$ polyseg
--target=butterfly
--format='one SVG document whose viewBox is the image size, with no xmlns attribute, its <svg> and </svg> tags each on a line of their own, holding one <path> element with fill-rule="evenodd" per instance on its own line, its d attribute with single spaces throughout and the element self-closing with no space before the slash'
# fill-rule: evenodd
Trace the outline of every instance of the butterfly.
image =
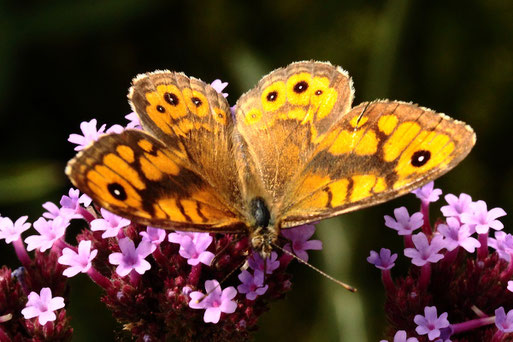
<svg viewBox="0 0 513 342">
<path fill-rule="evenodd" d="M 476 139 L 472 128 L 443 114 L 406 102 L 383 100 L 364 102 L 352 108 L 354 93 L 352 80 L 344 69 L 324 62 L 303 61 L 273 71 L 261 79 L 255 87 L 242 95 L 232 110 L 223 95 L 201 80 L 173 71 L 157 71 L 140 75 L 134 78 L 128 97 L 133 109 L 138 115 L 143 129 L 127 129 L 122 132 L 104 135 L 76 155 L 67 165 L 66 173 L 74 185 L 91 197 L 96 204 L 114 213 L 144 225 L 182 231 L 247 234 L 251 247 L 265 257 L 269 256 L 281 230 L 335 216 L 393 199 L 425 184 L 452 169 L 471 151 Z"/>
</svg>

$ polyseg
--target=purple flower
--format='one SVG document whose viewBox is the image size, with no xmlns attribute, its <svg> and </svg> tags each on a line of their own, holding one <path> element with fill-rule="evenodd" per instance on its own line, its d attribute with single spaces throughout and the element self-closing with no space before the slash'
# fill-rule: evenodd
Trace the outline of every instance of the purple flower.
<svg viewBox="0 0 513 342">
<path fill-rule="evenodd" d="M 256 271 L 264 272 L 264 266 L 266 269 L 266 274 L 270 274 L 279 267 L 280 263 L 278 259 L 278 254 L 273 251 L 268 259 L 264 261 L 260 254 L 256 252 L 252 252 L 251 256 L 249 257 L 248 262 L 249 267 Z"/>
<path fill-rule="evenodd" d="M 220 94 L 222 94 L 225 99 L 228 95 L 228 93 L 224 93 L 222 92 L 226 87 L 228 84 L 228 82 L 223 82 L 219 79 L 215 79 L 211 84 L 212 87 Z"/>
<path fill-rule="evenodd" d="M 443 255 L 438 253 L 444 246 L 443 238 L 441 235 L 437 234 L 434 235 L 430 243 L 424 233 L 419 233 L 412 236 L 412 240 L 416 248 L 406 248 L 404 251 L 404 255 L 408 257 L 412 258 L 412 264 L 419 266 L 423 266 L 428 263 L 435 263 L 442 259 Z"/>
<path fill-rule="evenodd" d="M 448 205 L 444 206 L 440 209 L 444 216 L 449 217 L 456 217 L 460 218 L 463 213 L 472 211 L 470 205 L 472 202 L 471 196 L 467 194 L 463 193 L 458 197 L 452 194 L 448 194 L 444 197 Z"/>
<path fill-rule="evenodd" d="M 69 248 L 64 248 L 62 251 L 62 256 L 59 257 L 58 261 L 60 264 L 70 266 L 62 272 L 64 276 L 70 277 L 74 276 L 80 272 L 85 273 L 92 267 L 91 262 L 96 256 L 98 251 L 96 249 L 91 251 L 91 241 L 82 240 L 79 244 L 78 249 L 78 253 Z"/>
<path fill-rule="evenodd" d="M 52 247 L 55 242 L 63 237 L 67 228 L 69 224 L 69 220 L 59 216 L 53 220 L 48 220 L 48 221 L 41 217 L 33 224 L 34 228 L 41 234 L 39 235 L 34 235 L 30 236 L 25 239 L 25 243 L 27 244 L 27 250 L 30 251 L 35 249 L 39 249 L 39 251 L 43 252 Z"/>
<path fill-rule="evenodd" d="M 152 253 L 156 249 L 159 244 L 165 239 L 167 233 L 164 229 L 156 228 L 148 226 L 146 230 L 142 232 L 138 233 L 142 236 L 142 240 L 150 242 L 152 245 Z"/>
<path fill-rule="evenodd" d="M 424 316 L 420 315 L 416 315 L 414 318 L 414 322 L 418 325 L 415 331 L 420 335 L 428 335 L 429 340 L 433 340 L 441 335 L 440 329 L 448 327 L 450 323 L 447 319 L 449 313 L 443 312 L 438 318 L 437 314 L 437 310 L 435 306 L 430 307 L 426 306 L 424 309 Z"/>
<path fill-rule="evenodd" d="M 439 197 L 442 193 L 442 189 L 434 189 L 434 184 L 433 180 L 422 187 L 412 191 L 412 193 L 416 195 L 421 201 L 426 202 L 434 202 L 438 201 Z"/>
<path fill-rule="evenodd" d="M 106 238 L 113 237 L 117 236 L 121 229 L 127 226 L 131 223 L 130 220 L 120 217 L 102 208 L 100 210 L 103 218 L 94 220 L 90 222 L 90 227 L 92 231 L 106 231 L 102 234 L 102 238 Z"/>
<path fill-rule="evenodd" d="M 490 228 L 497 230 L 500 230 L 504 228 L 503 224 L 500 221 L 496 220 L 499 217 L 505 216 L 506 212 L 501 208 L 494 208 L 488 211 L 486 202 L 481 200 L 476 202 L 471 203 L 472 213 L 466 212 L 461 214 L 461 219 L 462 223 L 466 223 L 475 227 L 475 231 L 479 234 L 487 234 Z"/>
<path fill-rule="evenodd" d="M 96 118 L 91 120 L 92 121 L 86 122 L 85 121 L 80 124 L 80 128 L 83 135 L 75 134 L 70 134 L 68 141 L 78 145 L 74 149 L 75 151 L 79 151 L 83 149 L 92 142 L 97 140 L 101 135 L 105 133 L 106 124 L 104 124 L 97 130 L 96 128 L 97 122 Z"/>
<path fill-rule="evenodd" d="M 188 264 L 195 266 L 200 262 L 209 266 L 214 257 L 213 253 L 206 250 L 209 247 L 213 240 L 212 236 L 207 233 L 199 233 L 181 232 L 177 231 L 169 234 L 168 238 L 169 242 L 180 244 L 179 255 L 187 259 Z"/>
<path fill-rule="evenodd" d="M 512 261 L 511 260 L 511 254 L 513 254 L 513 236 L 502 231 L 496 231 L 495 234 L 495 238 L 488 238 L 488 242 L 489 246 L 495 249 L 500 257 L 508 262 Z"/>
<path fill-rule="evenodd" d="M 204 322 L 208 323 L 210 322 L 215 324 L 219 322 L 221 313 L 234 313 L 237 307 L 237 303 L 232 299 L 236 296 L 237 292 L 235 288 L 231 286 L 223 290 L 217 280 L 206 280 L 205 285 L 206 295 L 199 291 L 190 292 L 190 298 L 189 307 L 195 309 L 205 309 L 204 318 Z"/>
<path fill-rule="evenodd" d="M 40 295 L 32 291 L 28 296 L 28 301 L 25 307 L 21 312 L 26 320 L 31 318 L 38 317 L 39 323 L 43 325 L 50 321 L 54 321 L 56 318 L 55 311 L 64 307 L 64 298 L 60 297 L 56 297 L 52 298 L 51 289 L 47 287 L 41 289 Z"/>
<path fill-rule="evenodd" d="M 19 218 L 14 223 L 10 218 L 4 217 L 0 217 L 0 239 L 5 239 L 5 243 L 11 243 L 21 238 L 21 234 L 25 231 L 31 227 L 31 223 L 26 223 L 28 216 L 23 216 Z"/>
<path fill-rule="evenodd" d="M 394 213 L 395 219 L 390 216 L 386 215 L 384 216 L 385 220 L 385 226 L 397 230 L 399 235 L 411 235 L 416 229 L 420 228 L 423 224 L 423 214 L 419 212 L 414 213 L 411 218 L 405 206 L 398 208 L 394 209 Z"/>
<path fill-rule="evenodd" d="M 308 255 L 305 250 L 322 250 L 322 242 L 319 240 L 307 240 L 314 234 L 315 230 L 315 226 L 313 224 L 309 224 L 287 229 L 281 230 L 281 235 L 290 240 L 291 244 L 287 243 L 283 248 L 289 251 L 292 251 L 296 256 L 305 261 L 308 261 Z"/>
<path fill-rule="evenodd" d="M 109 262 L 114 265 L 118 265 L 115 272 L 122 277 L 128 275 L 133 270 L 140 274 L 143 274 L 152 267 L 150 263 L 144 259 L 151 253 L 152 244 L 146 241 L 141 241 L 137 248 L 135 248 L 134 242 L 128 238 L 123 238 L 119 240 L 119 246 L 122 253 L 113 253 L 109 255 Z"/>
<path fill-rule="evenodd" d="M 264 273 L 261 271 L 254 271 L 254 275 L 247 271 L 248 270 L 243 270 L 238 277 L 242 283 L 237 288 L 238 292 L 241 293 L 246 294 L 246 298 L 249 300 L 254 300 L 257 296 L 262 295 L 267 291 L 269 285 L 264 285 Z"/>
<path fill-rule="evenodd" d="M 472 233 L 469 226 L 465 224 L 461 225 L 458 219 L 454 217 L 447 217 L 447 224 L 439 224 L 437 228 L 438 232 L 444 237 L 445 247 L 449 252 L 460 246 L 470 253 L 474 253 L 475 249 L 481 246 L 480 242 L 476 238 L 471 237 Z"/>
<path fill-rule="evenodd" d="M 396 265 L 394 263 L 398 256 L 396 253 L 392 254 L 390 250 L 385 248 L 381 248 L 379 255 L 376 251 L 370 251 L 370 255 L 367 259 L 368 262 L 372 264 L 379 269 L 386 270 L 390 269 Z"/>
<path fill-rule="evenodd" d="M 508 281 L 507 290 L 511 292 L 513 292 L 513 280 L 509 280 L 511 281 Z"/>
<path fill-rule="evenodd" d="M 118 124 L 115 124 L 106 130 L 106 133 L 115 133 L 119 134 L 123 132 L 124 131 L 124 127 Z"/>
<path fill-rule="evenodd" d="M 407 337 L 406 331 L 402 330 L 400 330 L 396 332 L 393 342 L 418 342 L 418 339 L 414 337 L 408 338 Z M 379 342 L 387 342 L 386 340 L 382 340 Z"/>
<path fill-rule="evenodd" d="M 131 129 L 142 129 L 138 115 L 134 112 L 131 113 L 125 116 L 126 119 L 130 121 L 127 125 L 126 128 Z"/>
<path fill-rule="evenodd" d="M 79 190 L 71 188 L 69 191 L 69 196 L 63 195 L 60 201 L 61 208 L 60 208 L 52 202 L 47 202 L 43 204 L 43 208 L 47 210 L 47 212 L 43 213 L 43 217 L 50 219 L 54 219 L 59 216 L 61 216 L 69 220 L 82 217 L 83 216 L 79 213 L 80 209 L 80 203 L 87 207 L 92 201 L 90 197 L 85 194 L 80 195 Z"/>
<path fill-rule="evenodd" d="M 511 310 L 506 314 L 504 309 L 502 306 L 495 310 L 495 324 L 499 330 L 500 330 L 505 333 L 508 333 L 513 332 L 513 310 Z"/>
</svg>

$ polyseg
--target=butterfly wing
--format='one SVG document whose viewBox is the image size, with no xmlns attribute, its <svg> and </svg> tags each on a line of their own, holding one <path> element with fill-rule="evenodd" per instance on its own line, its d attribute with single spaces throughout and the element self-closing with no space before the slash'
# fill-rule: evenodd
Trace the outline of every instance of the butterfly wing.
<svg viewBox="0 0 513 342">
<path fill-rule="evenodd" d="M 211 186 L 226 205 L 233 207 L 234 211 L 245 212 L 244 204 L 241 200 L 243 196 L 239 185 L 240 169 L 237 165 L 234 156 L 234 143 L 232 137 L 234 125 L 229 105 L 225 98 L 209 85 L 197 79 L 188 77 L 181 73 L 166 71 L 158 71 L 137 76 L 134 80 L 128 96 L 134 110 L 138 115 L 145 130 L 157 138 L 180 160 L 182 165 L 199 175 Z"/>
<path fill-rule="evenodd" d="M 378 101 L 369 103 L 362 103 L 340 118 L 317 145 L 312 157 L 291 183 L 294 187 L 284 201 L 282 224 L 284 228 L 330 217 L 386 201 L 406 193 L 442 175 L 458 164 L 470 151 L 475 143 L 475 135 L 470 126 L 428 109 L 413 104 L 394 101 Z"/>
<path fill-rule="evenodd" d="M 242 159 L 246 160 L 248 170 L 244 173 L 249 176 L 241 182 L 248 187 L 255 187 L 253 196 L 263 197 L 276 217 L 282 208 L 284 197 L 289 190 L 297 172 L 303 169 L 315 150 L 315 145 L 326 133 L 341 113 L 346 113 L 350 108 L 353 96 L 352 81 L 344 70 L 335 67 L 328 63 L 316 62 L 297 62 L 286 67 L 275 70 L 263 78 L 254 88 L 243 95 L 236 104 L 236 137 L 243 148 L 244 155 Z"/>
<path fill-rule="evenodd" d="M 185 166 L 162 142 L 142 130 L 126 130 L 121 133 L 104 135 L 91 145 L 79 153 L 68 164 L 66 172 L 73 184 L 91 197 L 95 203 L 112 212 L 138 223 L 151 226 L 181 230 L 224 232 L 235 232 L 244 231 L 245 225 L 240 222 L 239 216 L 232 208 L 228 207 L 218 195 L 218 191 L 199 175 Z"/>
</svg>

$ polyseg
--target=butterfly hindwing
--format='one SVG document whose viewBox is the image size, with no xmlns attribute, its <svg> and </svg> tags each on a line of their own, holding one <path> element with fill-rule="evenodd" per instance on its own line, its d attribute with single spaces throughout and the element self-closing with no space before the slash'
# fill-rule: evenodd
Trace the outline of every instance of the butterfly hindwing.
<svg viewBox="0 0 513 342">
<path fill-rule="evenodd" d="M 188 168 L 159 140 L 140 130 L 126 130 L 119 134 L 110 134 L 102 136 L 90 146 L 79 153 L 69 162 L 66 172 L 74 184 L 93 199 L 95 203 L 118 215 L 131 219 L 133 222 L 158 227 L 185 230 L 206 230 L 224 232 L 232 232 L 243 231 L 244 227 L 241 223 L 236 212 L 220 198 L 217 191 L 202 177 Z"/>
</svg>

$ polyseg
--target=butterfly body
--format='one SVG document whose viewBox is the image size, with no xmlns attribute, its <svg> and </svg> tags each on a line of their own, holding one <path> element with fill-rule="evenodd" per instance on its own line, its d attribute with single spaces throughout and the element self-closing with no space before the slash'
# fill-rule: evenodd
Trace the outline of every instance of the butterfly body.
<svg viewBox="0 0 513 342">
<path fill-rule="evenodd" d="M 144 74 L 135 78 L 129 96 L 133 109 L 138 115 L 144 130 L 126 130 L 121 133 L 104 135 L 82 151 L 69 162 L 66 172 L 73 183 L 101 206 L 136 223 L 176 230 L 247 234 L 253 248 L 265 256 L 269 254 L 281 230 L 383 202 L 408 192 L 447 172 L 468 154 L 475 142 L 475 136 L 471 128 L 442 114 L 408 103 L 388 100 L 367 102 L 351 108 L 354 93 L 351 80 L 345 71 L 328 63 L 314 62 L 298 62 L 272 72 L 238 100 L 233 113 L 224 97 L 209 85 L 180 73 L 165 71 Z"/>
</svg>

